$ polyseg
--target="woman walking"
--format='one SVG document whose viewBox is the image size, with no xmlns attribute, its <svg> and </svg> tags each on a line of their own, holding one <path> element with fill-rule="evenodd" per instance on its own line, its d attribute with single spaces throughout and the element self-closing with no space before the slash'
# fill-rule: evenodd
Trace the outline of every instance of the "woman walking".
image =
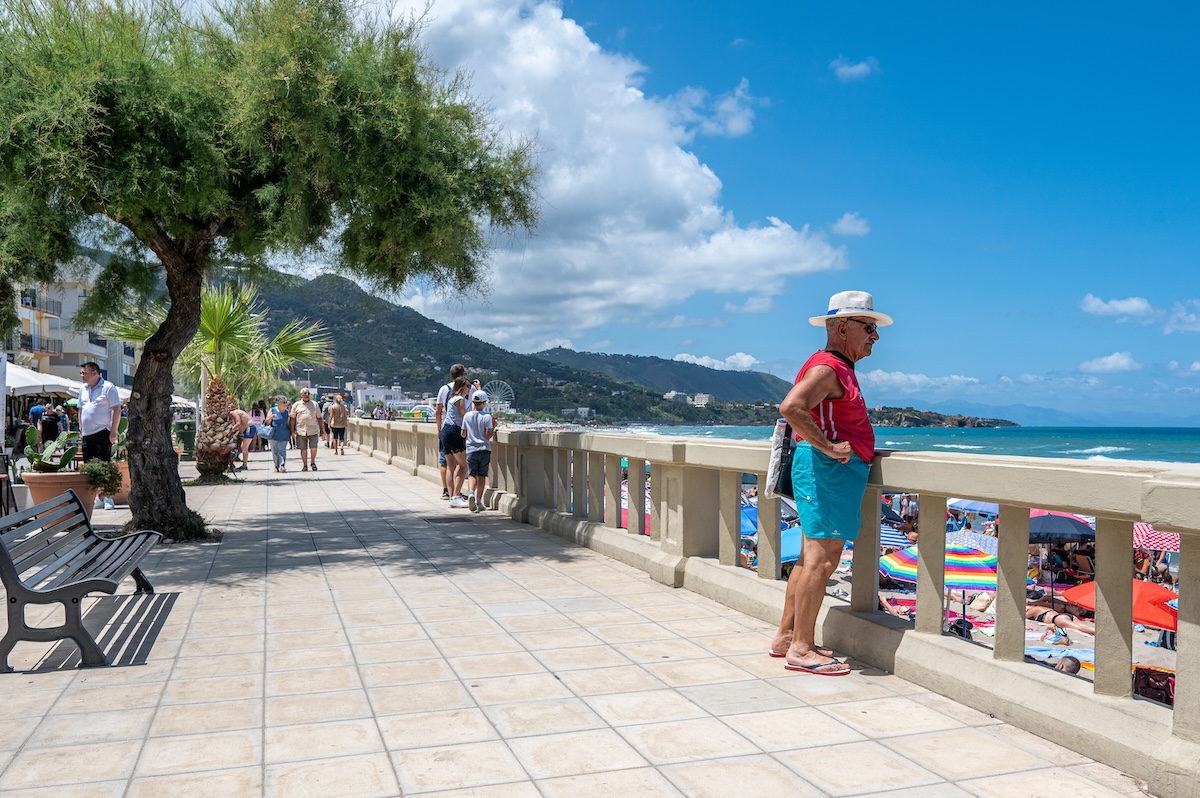
<svg viewBox="0 0 1200 798">
<path fill-rule="evenodd" d="M 471 382 L 464 377 L 459 377 L 454 380 L 444 411 L 445 420 L 440 432 L 441 449 L 445 453 L 448 473 L 447 480 L 450 493 L 449 506 L 455 508 L 465 508 L 469 505 L 460 493 L 465 479 L 467 470 L 465 442 L 462 433 L 462 425 L 466 410 L 467 396 L 470 392 Z"/>
<path fill-rule="evenodd" d="M 348 413 L 340 393 L 336 393 L 328 412 L 328 425 L 331 432 L 330 437 L 334 455 L 340 454 L 344 456 L 346 433 L 348 422 Z"/>
<path fill-rule="evenodd" d="M 266 423 L 271 429 L 269 444 L 271 449 L 275 472 L 286 472 L 286 450 L 290 439 L 288 399 L 281 395 L 276 398 L 275 405 L 267 415 Z"/>
</svg>

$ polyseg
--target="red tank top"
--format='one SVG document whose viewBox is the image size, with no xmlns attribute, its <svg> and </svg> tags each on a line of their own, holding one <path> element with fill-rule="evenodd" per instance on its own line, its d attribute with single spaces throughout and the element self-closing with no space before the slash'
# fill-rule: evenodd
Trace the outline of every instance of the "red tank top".
<svg viewBox="0 0 1200 798">
<path fill-rule="evenodd" d="M 873 460 L 875 439 L 874 432 L 869 420 L 867 409 L 854 369 L 838 356 L 822 349 L 810 357 L 798 372 L 795 382 L 799 382 L 808 370 L 819 365 L 825 365 L 833 369 L 844 391 L 843 398 L 825 400 L 810 410 L 811 418 L 829 441 L 847 441 L 856 454 L 869 465 Z"/>
</svg>

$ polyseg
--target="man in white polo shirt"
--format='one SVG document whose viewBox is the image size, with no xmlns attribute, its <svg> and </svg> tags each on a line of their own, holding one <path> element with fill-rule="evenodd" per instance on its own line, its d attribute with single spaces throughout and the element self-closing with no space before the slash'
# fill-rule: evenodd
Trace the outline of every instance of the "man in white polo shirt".
<svg viewBox="0 0 1200 798">
<path fill-rule="evenodd" d="M 112 383 L 102 378 L 98 364 L 94 362 L 88 362 L 81 366 L 80 376 L 84 383 L 79 396 L 79 420 L 82 437 L 82 453 L 85 462 L 95 458 L 106 462 L 111 461 L 112 446 L 117 442 L 122 405 L 117 389 Z"/>
</svg>

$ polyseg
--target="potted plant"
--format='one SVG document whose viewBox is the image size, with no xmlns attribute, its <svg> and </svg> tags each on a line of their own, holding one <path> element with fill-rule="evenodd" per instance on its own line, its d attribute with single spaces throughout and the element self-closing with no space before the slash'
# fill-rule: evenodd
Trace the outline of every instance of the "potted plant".
<svg viewBox="0 0 1200 798">
<path fill-rule="evenodd" d="M 86 475 L 90 486 L 97 493 L 102 493 L 113 498 L 122 488 L 122 476 L 118 467 L 114 463 L 102 461 L 96 457 L 85 462 L 79 472 Z"/>
<path fill-rule="evenodd" d="M 47 443 L 38 451 L 39 434 L 35 426 L 26 429 L 26 445 L 24 455 L 31 465 L 19 475 L 29 489 L 31 504 L 38 504 L 49 500 L 70 489 L 74 489 L 81 500 L 89 517 L 96 492 L 86 474 L 67 469 L 73 463 L 78 447 L 67 445 L 69 433 L 64 432 L 55 440 Z"/>
</svg>

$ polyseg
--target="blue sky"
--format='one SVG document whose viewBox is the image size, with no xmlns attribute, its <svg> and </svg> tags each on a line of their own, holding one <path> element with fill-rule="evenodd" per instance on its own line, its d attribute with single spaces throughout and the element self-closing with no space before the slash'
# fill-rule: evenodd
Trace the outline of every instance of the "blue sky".
<svg viewBox="0 0 1200 798">
<path fill-rule="evenodd" d="M 542 168 L 543 225 L 535 237 L 499 241 L 489 289 L 484 296 L 446 297 L 412 286 L 402 299 L 428 316 L 511 349 L 528 352 L 558 344 L 581 350 L 653 355 L 791 376 L 822 339 L 805 319 L 823 311 L 830 294 L 848 287 L 873 292 L 877 307 L 897 318 L 859 370 L 867 400 L 944 409 L 1030 405 L 1107 423 L 1200 419 L 1200 109 L 1194 41 L 1200 13 L 1182 2 L 1134 9 L 1113 4 L 1056 4 L 1018 9 L 964 4 L 768 4 L 697 2 L 439 0 L 429 13 L 426 40 L 435 61 L 473 73 L 473 88 L 509 134 L 536 136 Z"/>
</svg>

